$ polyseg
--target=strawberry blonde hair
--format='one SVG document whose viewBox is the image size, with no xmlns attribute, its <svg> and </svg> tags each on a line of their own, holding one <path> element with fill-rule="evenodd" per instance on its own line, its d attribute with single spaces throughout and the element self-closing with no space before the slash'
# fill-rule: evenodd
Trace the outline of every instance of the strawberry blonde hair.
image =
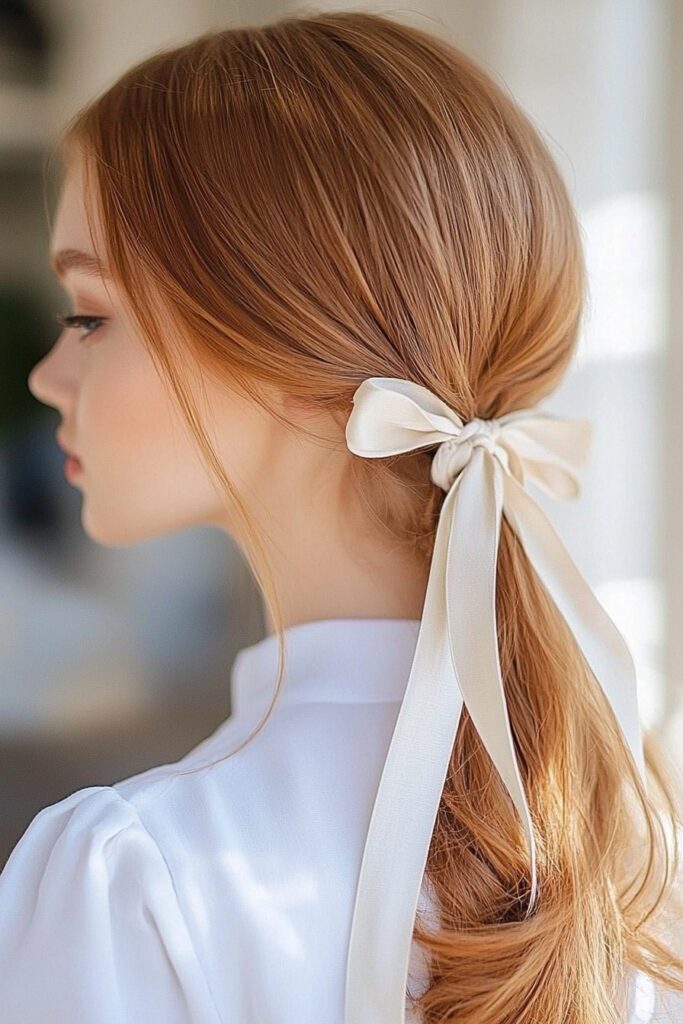
<svg viewBox="0 0 683 1024">
<path fill-rule="evenodd" d="M 59 139 L 66 163 L 77 154 L 85 159 L 88 202 L 99 218 L 108 266 L 141 337 L 173 394 L 233 516 L 239 516 L 241 544 L 278 634 L 277 698 L 286 665 L 281 609 L 261 537 L 210 443 L 191 384 L 207 373 L 281 417 L 267 402 L 269 383 L 327 414 L 339 429 L 333 450 L 345 452 L 344 427 L 356 388 L 368 376 L 397 376 L 425 385 L 463 417 L 494 417 L 538 402 L 556 387 L 575 353 L 587 284 L 580 232 L 565 184 L 540 134 L 504 88 L 456 46 L 379 14 L 345 11 L 288 16 L 271 24 L 208 32 L 182 45 L 157 51 L 130 69 L 71 118 Z M 683 960 L 668 943 L 678 906 L 680 801 L 676 778 L 653 734 L 644 735 L 649 790 L 645 791 L 609 706 L 560 614 L 545 592 L 506 520 L 502 521 L 496 599 L 501 666 L 525 789 L 538 833 L 540 904 L 525 920 L 530 868 L 522 824 L 464 708 L 430 846 L 426 872 L 439 908 L 438 929 L 416 918 L 414 937 L 429 957 L 429 986 L 422 996 L 405 995 L 426 1024 L 607 1024 L 623 1018 L 623 971 L 636 968 L 683 993 Z M 348 458 L 347 477 L 369 513 L 406 551 L 429 560 L 444 492 L 430 481 L 431 448 L 381 459 Z"/>
</svg>

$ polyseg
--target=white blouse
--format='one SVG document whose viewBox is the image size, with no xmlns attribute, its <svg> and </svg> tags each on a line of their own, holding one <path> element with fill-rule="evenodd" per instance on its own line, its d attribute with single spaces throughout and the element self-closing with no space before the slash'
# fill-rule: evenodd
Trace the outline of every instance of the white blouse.
<svg viewBox="0 0 683 1024">
<path fill-rule="evenodd" d="M 326 619 L 287 627 L 287 673 L 276 705 L 262 731 L 223 762 L 208 764 L 241 745 L 259 721 L 271 698 L 277 669 L 277 639 L 273 633 L 238 653 L 231 672 L 232 713 L 215 731 L 179 761 L 158 766 L 110 786 L 90 786 L 38 812 L 14 849 L 0 877 L 0 1020 L 5 1024 L 316 1024 L 342 1024 L 346 960 L 356 884 L 375 794 L 410 670 L 420 621 L 393 619 Z M 683 1000 L 659 1018 L 659 996 L 643 974 L 632 986 L 629 1024 L 683 1024 Z M 420 949 L 414 944 L 409 977 L 411 992 L 421 992 L 426 976 Z M 419 907 L 429 913 L 431 905 L 425 893 Z"/>
</svg>

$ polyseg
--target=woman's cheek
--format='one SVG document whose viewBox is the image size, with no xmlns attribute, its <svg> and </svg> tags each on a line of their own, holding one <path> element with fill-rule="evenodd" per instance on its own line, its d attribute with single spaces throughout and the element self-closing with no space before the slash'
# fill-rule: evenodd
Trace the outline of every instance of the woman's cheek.
<svg viewBox="0 0 683 1024">
<path fill-rule="evenodd" d="M 142 374 L 140 366 L 130 378 L 112 372 L 98 381 L 92 380 L 90 389 L 82 397 L 82 421 L 89 472 L 84 478 L 84 490 L 89 503 L 90 528 L 103 542 L 105 537 L 120 543 L 127 543 L 210 521 L 220 507 L 215 489 L 198 454 L 155 372 Z"/>
</svg>

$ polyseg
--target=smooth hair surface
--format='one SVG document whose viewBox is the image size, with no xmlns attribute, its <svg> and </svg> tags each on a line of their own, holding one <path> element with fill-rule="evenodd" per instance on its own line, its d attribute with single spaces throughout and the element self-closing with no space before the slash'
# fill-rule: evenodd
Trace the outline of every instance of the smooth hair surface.
<svg viewBox="0 0 683 1024">
<path fill-rule="evenodd" d="M 59 141 L 66 163 L 78 154 L 86 161 L 89 201 L 101 225 L 109 268 L 148 350 L 155 360 L 232 512 L 239 516 L 241 545 L 279 636 L 279 671 L 272 709 L 287 664 L 280 605 L 261 537 L 211 445 L 192 384 L 206 374 L 266 404 L 268 383 L 331 415 L 340 427 L 336 451 L 345 452 L 344 426 L 356 388 L 368 375 L 404 377 L 430 388 L 464 419 L 493 417 L 539 402 L 557 386 L 574 356 L 588 287 L 581 233 L 565 182 L 540 132 L 500 83 L 452 43 L 385 15 L 358 11 L 306 12 L 265 25 L 207 32 L 185 44 L 156 52 L 130 69 L 72 117 Z M 497 577 L 496 607 L 503 680 L 524 783 L 538 838 L 540 903 L 525 920 L 530 878 L 525 836 L 513 806 L 464 708 L 431 842 L 426 873 L 440 910 L 438 930 L 417 919 L 414 936 L 430 958 L 428 990 L 406 996 L 425 1024 L 612 1024 L 623 1019 L 623 972 L 642 969 L 662 984 L 683 992 L 683 961 L 669 940 L 679 919 L 681 798 L 675 774 L 651 733 L 644 734 L 649 787 L 644 788 L 610 707 L 561 616 L 542 587 L 509 524 L 503 518 Z M 381 460 L 348 456 L 348 484 L 397 543 L 429 560 L 444 492 L 430 481 L 431 448 Z"/>
</svg>

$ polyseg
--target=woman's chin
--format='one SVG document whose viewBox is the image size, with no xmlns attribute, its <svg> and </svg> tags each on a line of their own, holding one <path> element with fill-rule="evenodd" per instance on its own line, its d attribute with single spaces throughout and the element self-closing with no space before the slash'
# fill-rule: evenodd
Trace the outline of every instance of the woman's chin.
<svg viewBox="0 0 683 1024">
<path fill-rule="evenodd" d="M 127 547 L 153 539 L 166 531 L 150 523 L 138 522 L 131 521 L 130 515 L 120 514 L 114 514 L 112 508 L 105 511 L 95 509 L 92 502 L 86 497 L 82 506 L 81 523 L 84 532 L 93 543 L 106 547 L 117 548 Z"/>
<path fill-rule="evenodd" d="M 136 537 L 129 531 L 123 531 L 115 526 L 111 521 L 87 514 L 85 504 L 81 521 L 84 532 L 89 539 L 94 543 L 101 546 L 114 548 L 127 546 L 136 542 Z"/>
<path fill-rule="evenodd" d="M 207 525 L 219 525 L 209 521 L 211 517 L 190 514 L 173 516 L 168 514 L 172 510 L 167 508 L 167 515 L 163 517 L 141 513 L 135 517 L 130 505 L 125 505 L 121 508 L 99 507 L 92 497 L 85 494 L 81 512 L 81 524 L 85 533 L 92 542 L 106 547 L 117 548 L 128 547 L 157 539 L 181 531 Z"/>
</svg>

